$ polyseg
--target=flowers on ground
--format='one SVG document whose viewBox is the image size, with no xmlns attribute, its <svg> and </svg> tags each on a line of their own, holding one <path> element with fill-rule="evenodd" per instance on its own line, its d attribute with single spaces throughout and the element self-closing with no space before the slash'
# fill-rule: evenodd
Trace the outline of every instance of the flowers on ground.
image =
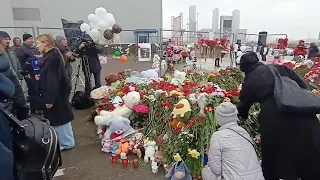
<svg viewBox="0 0 320 180">
<path fill-rule="evenodd" d="M 147 105 L 145 104 L 138 104 L 134 106 L 133 109 L 135 112 L 143 114 L 148 114 L 149 113 L 149 109 Z"/>
</svg>

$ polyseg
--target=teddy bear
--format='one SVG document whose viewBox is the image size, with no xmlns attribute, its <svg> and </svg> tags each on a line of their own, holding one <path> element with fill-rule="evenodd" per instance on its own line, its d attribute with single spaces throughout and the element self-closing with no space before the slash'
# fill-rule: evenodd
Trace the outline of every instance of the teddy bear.
<svg viewBox="0 0 320 180">
<path fill-rule="evenodd" d="M 159 56 L 156 54 L 155 54 L 153 59 L 153 63 L 152 68 L 155 69 L 160 69 L 160 60 L 161 62 L 161 69 L 165 69 L 167 66 L 167 64 L 165 60 L 161 60 Z"/>
<path fill-rule="evenodd" d="M 165 154 L 163 150 L 161 149 L 160 149 L 156 151 L 154 157 L 156 163 L 157 161 L 158 165 L 162 165 L 162 166 L 167 163 L 167 157 L 166 159 Z"/>
<path fill-rule="evenodd" d="M 184 72 L 180 72 L 182 71 L 175 70 L 174 73 L 174 78 L 171 79 L 171 83 L 175 85 L 181 85 L 186 79 L 186 73 Z"/>
<path fill-rule="evenodd" d="M 154 156 L 156 151 L 156 142 L 154 141 L 152 141 L 148 139 L 146 139 L 144 143 L 145 153 L 144 160 L 146 163 L 149 162 L 149 158 L 151 161 L 154 160 Z"/>
<path fill-rule="evenodd" d="M 127 140 L 123 139 L 121 139 L 118 145 L 118 149 L 116 151 L 116 155 L 120 155 L 122 153 L 128 154 L 130 146 L 129 147 L 129 142 Z"/>
<path fill-rule="evenodd" d="M 181 46 L 174 46 L 173 49 L 173 54 L 172 58 L 173 62 L 176 62 L 181 60 L 182 58 L 181 51 L 182 53 L 183 47 Z"/>
<path fill-rule="evenodd" d="M 122 116 L 117 116 L 112 119 L 111 120 L 111 124 L 110 122 L 109 127 L 106 132 L 105 132 L 103 141 L 114 140 L 122 139 L 123 138 L 132 133 L 136 132 L 130 125 L 130 121 L 128 118 L 120 117 Z"/>
<path fill-rule="evenodd" d="M 108 125 L 112 122 L 110 121 L 113 117 L 117 116 L 121 116 L 125 118 L 129 118 L 133 111 L 134 110 L 132 110 L 135 105 L 139 104 L 140 100 L 140 93 L 135 91 L 131 91 L 122 98 L 124 103 L 124 105 L 117 104 L 113 105 L 115 106 L 115 109 L 112 111 L 106 111 L 104 110 L 100 111 L 99 115 L 97 116 L 95 116 L 94 121 L 97 126 L 110 126 Z"/>
<path fill-rule="evenodd" d="M 104 143 L 103 147 L 102 147 L 101 151 L 107 153 L 115 154 L 117 149 L 118 149 L 118 143 L 113 141 L 109 141 L 111 142 Z"/>
<path fill-rule="evenodd" d="M 107 86 L 111 86 L 111 84 L 117 81 L 122 81 L 123 79 L 122 75 L 118 73 L 113 73 L 109 74 L 109 75 L 105 77 L 106 84 Z"/>
<path fill-rule="evenodd" d="M 158 69 L 149 69 L 145 71 L 142 71 L 141 74 L 144 79 L 145 78 L 151 79 L 152 78 L 158 78 L 159 77 L 158 73 Z"/>
</svg>

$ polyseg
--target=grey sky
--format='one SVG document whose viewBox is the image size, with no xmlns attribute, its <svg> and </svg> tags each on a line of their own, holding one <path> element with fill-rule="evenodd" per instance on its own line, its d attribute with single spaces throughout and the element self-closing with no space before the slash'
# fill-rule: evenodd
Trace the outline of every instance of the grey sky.
<svg viewBox="0 0 320 180">
<path fill-rule="evenodd" d="M 265 30 L 269 33 L 287 33 L 290 39 L 304 39 L 309 37 L 312 38 L 317 38 L 320 31 L 320 24 L 318 20 L 320 16 L 319 8 L 320 2 L 319 0 L 224 0 L 220 1 L 216 0 L 163 0 L 163 20 L 165 29 L 171 29 L 171 16 L 178 16 L 181 11 L 184 17 L 184 26 L 185 30 L 189 11 L 189 5 L 196 5 L 197 12 L 201 13 L 199 16 L 199 29 L 204 28 L 211 28 L 212 16 L 212 12 L 214 8 L 219 8 L 220 12 L 220 15 L 231 15 L 234 9 L 239 9 L 241 13 L 240 28 L 248 29 L 248 33 L 257 33 L 260 31 Z"/>
</svg>

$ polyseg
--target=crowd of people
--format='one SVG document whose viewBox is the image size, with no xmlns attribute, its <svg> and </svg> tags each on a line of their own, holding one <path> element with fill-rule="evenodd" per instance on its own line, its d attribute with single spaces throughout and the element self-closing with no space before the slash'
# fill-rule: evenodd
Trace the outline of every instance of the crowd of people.
<svg viewBox="0 0 320 180">
<path fill-rule="evenodd" d="M 90 63 L 88 64 L 89 74 L 93 73 L 95 78 L 95 88 L 99 88 L 101 85 L 100 79 L 101 67 L 98 57 L 99 48 L 95 46 L 88 48 L 86 42 L 80 42 L 77 48 L 72 52 L 68 46 L 67 38 L 60 36 L 54 37 L 49 34 L 45 34 L 39 35 L 36 39 L 30 34 L 23 34 L 22 40 L 18 37 L 13 38 L 13 46 L 10 46 L 11 38 L 9 34 L 4 31 L 0 31 L 0 99 L 0 103 L 2 108 L 9 111 L 20 120 L 26 119 L 34 115 L 38 115 L 42 116 L 50 121 L 50 125 L 54 128 L 59 140 L 60 150 L 71 149 L 75 147 L 75 142 L 71 122 L 74 118 L 71 104 L 69 99 L 72 88 L 72 67 L 71 63 L 75 61 L 78 53 L 88 58 Z M 0 113 L 0 175 L 6 180 L 14 179 L 13 164 L 14 166 L 14 153 L 12 145 L 11 129 L 7 119 Z M 86 94 L 89 94 L 91 90 L 91 84 L 90 77 L 86 77 Z M 27 94 L 25 94 L 22 85 L 24 81 L 27 86 Z M 84 61 L 82 66 L 85 66 Z"/>
</svg>

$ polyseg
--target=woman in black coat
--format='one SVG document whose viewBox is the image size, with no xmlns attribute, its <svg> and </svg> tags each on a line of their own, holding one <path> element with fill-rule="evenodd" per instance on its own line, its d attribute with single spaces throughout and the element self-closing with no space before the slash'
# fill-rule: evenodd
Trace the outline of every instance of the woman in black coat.
<svg viewBox="0 0 320 180">
<path fill-rule="evenodd" d="M 313 180 L 320 179 L 320 123 L 315 114 L 307 115 L 293 112 L 289 114 L 284 114 L 280 112 L 276 105 L 273 92 L 275 79 L 267 66 L 259 62 L 257 55 L 254 53 L 247 53 L 242 56 L 240 63 L 240 68 L 246 75 L 240 94 L 240 102 L 238 106 L 239 115 L 245 118 L 248 116 L 248 112 L 252 104 L 256 102 L 260 103 L 261 109 L 258 117 L 260 125 L 262 152 L 262 169 L 266 180 L 277 180 L 281 179 L 288 180 L 295 180 L 299 178 L 309 180 Z M 275 65 L 280 75 L 289 77 L 293 80 L 302 88 L 307 89 L 305 82 L 293 71 L 285 66 Z M 292 97 L 294 100 L 296 97 Z"/>
<path fill-rule="evenodd" d="M 50 123 L 55 129 L 58 136 L 61 149 L 69 149 L 74 147 L 75 145 L 71 123 L 74 118 L 71 106 L 69 102 L 68 93 L 69 95 L 68 81 L 65 74 L 65 70 L 63 57 L 58 49 L 54 48 L 54 41 L 52 36 L 47 34 L 44 34 L 37 37 L 37 45 L 40 51 L 44 53 L 43 62 L 40 71 L 40 88 L 41 96 L 46 104 L 46 108 L 44 111 L 45 118 L 49 119 Z"/>
</svg>

